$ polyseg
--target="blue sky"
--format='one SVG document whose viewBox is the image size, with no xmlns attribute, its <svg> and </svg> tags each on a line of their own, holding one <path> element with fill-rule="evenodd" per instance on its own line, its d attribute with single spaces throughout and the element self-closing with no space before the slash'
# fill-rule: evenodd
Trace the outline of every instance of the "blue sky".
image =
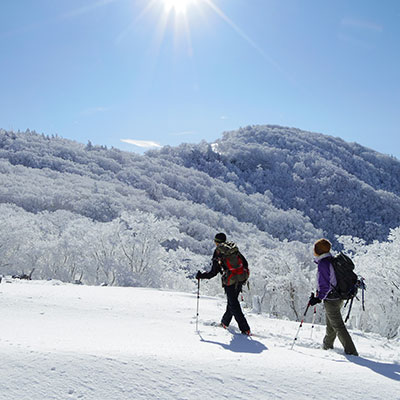
<svg viewBox="0 0 400 400">
<path fill-rule="evenodd" d="M 88 142 L 141 152 L 146 148 L 120 141 L 147 141 L 147 149 L 153 145 L 177 145 L 183 142 L 213 141 L 222 136 L 222 132 L 253 124 L 277 124 L 333 135 L 400 158 L 400 0 L 352 0 L 76 0 L 1 0 L 0 5 L 0 127 L 9 130 L 34 130 L 40 133 L 55 134 L 84 143 Z"/>
</svg>

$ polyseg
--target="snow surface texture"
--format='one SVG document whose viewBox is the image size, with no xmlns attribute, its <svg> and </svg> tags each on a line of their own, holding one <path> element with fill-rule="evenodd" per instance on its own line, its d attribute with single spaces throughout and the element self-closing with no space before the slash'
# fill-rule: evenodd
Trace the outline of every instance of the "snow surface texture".
<svg viewBox="0 0 400 400">
<path fill-rule="evenodd" d="M 339 341 L 334 350 L 324 351 L 320 347 L 325 327 L 318 325 L 311 329 L 311 311 L 307 317 L 294 348 L 290 349 L 299 323 L 274 319 L 245 311 L 255 336 L 247 337 L 238 333 L 234 321 L 228 331 L 216 326 L 225 308 L 225 298 L 200 297 L 198 333 L 196 330 L 197 295 L 151 289 L 81 286 L 52 281 L 21 281 L 4 279 L 0 285 L 1 322 L 0 335 L 0 400 L 91 399 L 101 400 L 136 399 L 266 399 L 400 399 L 400 344 L 398 340 L 389 341 L 377 335 L 350 331 L 361 357 L 345 356 Z"/>
</svg>

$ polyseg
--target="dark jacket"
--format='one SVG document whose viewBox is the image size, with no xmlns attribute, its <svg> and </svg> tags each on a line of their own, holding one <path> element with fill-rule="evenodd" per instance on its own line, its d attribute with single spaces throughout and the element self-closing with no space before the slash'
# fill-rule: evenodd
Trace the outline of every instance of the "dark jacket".
<svg viewBox="0 0 400 400">
<path fill-rule="evenodd" d="M 226 287 L 226 280 L 224 279 L 227 271 L 228 271 L 228 269 L 224 262 L 224 260 L 217 246 L 213 254 L 212 261 L 212 267 L 210 271 L 202 273 L 201 276 L 202 279 L 210 279 L 214 277 L 219 273 L 223 274 L 222 275 L 221 280 L 222 278 L 222 285 Z M 248 263 L 245 257 L 239 252 L 238 254 L 240 258 L 241 258 L 243 263 L 243 266 L 246 270 L 248 267 Z"/>
</svg>

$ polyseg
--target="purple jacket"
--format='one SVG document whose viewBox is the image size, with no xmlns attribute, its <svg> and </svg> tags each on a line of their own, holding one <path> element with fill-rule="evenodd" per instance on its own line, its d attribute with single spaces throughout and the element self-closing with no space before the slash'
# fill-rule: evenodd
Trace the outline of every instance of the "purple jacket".
<svg viewBox="0 0 400 400">
<path fill-rule="evenodd" d="M 315 261 L 318 265 L 317 279 L 318 285 L 318 298 L 322 300 L 326 299 L 332 290 L 337 284 L 337 282 L 334 270 L 331 261 L 332 256 L 331 253 L 326 253 L 316 257 Z M 334 300 L 339 299 L 338 296 L 329 296 L 329 300 Z"/>
</svg>

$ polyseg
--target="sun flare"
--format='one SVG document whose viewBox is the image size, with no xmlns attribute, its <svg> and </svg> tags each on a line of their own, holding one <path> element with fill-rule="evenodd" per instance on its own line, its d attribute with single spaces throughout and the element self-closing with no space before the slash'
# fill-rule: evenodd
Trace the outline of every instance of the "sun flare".
<svg viewBox="0 0 400 400">
<path fill-rule="evenodd" d="M 167 12 L 174 11 L 177 13 L 186 13 L 187 9 L 190 4 L 195 2 L 197 0 L 162 0 L 164 4 L 165 11 Z"/>
</svg>

